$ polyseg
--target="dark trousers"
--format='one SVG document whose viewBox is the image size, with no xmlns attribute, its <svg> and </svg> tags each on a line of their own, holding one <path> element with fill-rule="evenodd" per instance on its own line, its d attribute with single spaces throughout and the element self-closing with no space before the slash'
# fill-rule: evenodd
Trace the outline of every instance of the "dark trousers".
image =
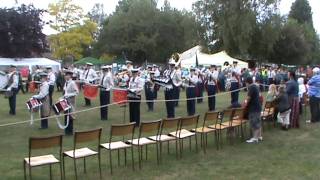
<svg viewBox="0 0 320 180">
<path fill-rule="evenodd" d="M 83 98 L 85 99 L 85 105 L 87 106 L 91 106 L 91 100 L 87 98 Z"/>
<path fill-rule="evenodd" d="M 273 79 L 274 78 L 268 78 L 268 83 L 269 85 L 274 84 Z"/>
<path fill-rule="evenodd" d="M 167 114 L 167 118 L 174 118 L 175 116 L 175 105 L 173 101 L 167 101 L 165 102 L 166 106 Z M 166 89 L 165 92 L 165 100 L 170 100 L 174 99 L 174 90 L 172 89 Z"/>
<path fill-rule="evenodd" d="M 198 91 L 197 98 L 198 96 L 197 103 L 202 103 L 203 102 L 203 98 L 204 84 L 202 83 L 198 83 L 197 85 Z"/>
<path fill-rule="evenodd" d="M 216 98 L 216 97 L 212 95 L 215 95 L 216 93 L 216 86 L 214 85 L 209 85 L 207 86 L 208 96 L 212 96 L 212 97 L 208 97 L 208 101 L 209 111 L 213 111 L 215 110 Z"/>
<path fill-rule="evenodd" d="M 320 98 L 313 96 L 310 97 L 310 103 L 309 101 L 310 105 L 311 118 L 311 122 L 319 122 L 320 120 Z"/>
<path fill-rule="evenodd" d="M 7 99 L 9 100 L 9 105 L 10 109 L 9 114 L 14 115 L 16 114 L 16 96 L 18 92 L 18 89 L 16 88 L 12 88 L 13 95 Z"/>
<path fill-rule="evenodd" d="M 154 107 L 154 101 L 153 103 L 154 97 L 154 90 L 153 92 L 150 88 L 146 88 L 145 91 L 146 101 L 147 99 L 148 103 L 147 101 L 148 111 L 153 111 Z"/>
<path fill-rule="evenodd" d="M 73 119 L 72 115 L 67 114 L 72 111 L 69 110 L 65 112 L 65 117 L 64 115 L 65 121 L 65 126 L 67 123 L 67 119 L 69 115 L 69 123 L 67 127 L 65 129 L 65 134 L 68 135 L 73 135 Z"/>
<path fill-rule="evenodd" d="M 186 90 L 186 96 L 188 100 L 187 99 L 187 111 L 189 116 L 194 115 L 195 113 L 195 101 L 197 100 L 193 99 L 190 99 L 189 101 L 189 98 L 195 98 L 196 96 L 196 88 L 194 87 L 187 87 Z"/>
<path fill-rule="evenodd" d="M 54 85 L 50 85 L 49 88 L 49 99 L 50 105 L 51 107 L 53 102 L 52 98 L 54 90 Z"/>
<path fill-rule="evenodd" d="M 130 118 L 130 122 L 136 122 L 136 126 L 139 126 L 140 122 L 140 106 L 141 102 L 140 101 L 138 102 L 129 102 L 129 110 Z M 140 99 L 134 98 L 129 98 L 129 100 L 135 100 L 133 101 L 141 100 L 141 97 Z"/>
<path fill-rule="evenodd" d="M 180 93 L 180 87 L 175 86 L 173 87 L 174 91 L 174 99 L 178 99 L 175 101 L 174 102 L 175 107 L 177 107 L 179 103 Z"/>
<path fill-rule="evenodd" d="M 110 102 L 110 91 L 108 91 L 100 90 L 100 106 L 104 106 L 105 107 L 101 107 L 100 110 L 100 114 L 101 120 L 107 120 L 108 118 L 108 106 L 105 106 L 111 103 Z"/>
<path fill-rule="evenodd" d="M 47 117 L 41 117 L 41 128 L 43 129 L 47 129 L 48 127 L 48 121 Z"/>
</svg>

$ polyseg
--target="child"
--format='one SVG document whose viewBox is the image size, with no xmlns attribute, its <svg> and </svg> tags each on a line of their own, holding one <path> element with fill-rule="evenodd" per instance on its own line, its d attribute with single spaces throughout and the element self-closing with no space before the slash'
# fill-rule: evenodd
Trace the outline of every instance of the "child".
<svg viewBox="0 0 320 180">
<path fill-rule="evenodd" d="M 288 130 L 290 122 L 290 112 L 291 112 L 288 95 L 285 90 L 285 88 L 284 86 L 280 86 L 279 89 L 279 94 L 274 101 L 277 105 L 278 110 L 279 112 L 277 118 L 278 118 L 278 122 L 282 124 L 282 129 L 284 130 Z"/>
<path fill-rule="evenodd" d="M 276 98 L 277 94 L 277 90 L 275 84 L 271 84 L 269 87 L 268 94 L 267 92 L 266 100 L 267 102 L 271 102 Z"/>
</svg>

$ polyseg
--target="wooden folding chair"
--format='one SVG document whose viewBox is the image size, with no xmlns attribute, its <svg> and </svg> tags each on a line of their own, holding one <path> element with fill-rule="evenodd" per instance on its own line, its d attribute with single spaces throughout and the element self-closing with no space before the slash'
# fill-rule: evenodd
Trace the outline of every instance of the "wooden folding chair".
<svg viewBox="0 0 320 180">
<path fill-rule="evenodd" d="M 248 121 L 249 120 L 245 119 L 244 118 L 245 109 L 243 108 L 235 108 L 234 111 L 233 118 L 233 122 L 232 120 L 233 125 L 239 125 L 240 127 L 241 139 L 244 140 L 246 135 L 246 124 Z"/>
<path fill-rule="evenodd" d="M 261 113 L 261 119 L 263 124 L 266 121 L 273 122 L 273 125 L 275 128 L 276 124 L 276 120 L 274 119 L 274 115 L 275 111 L 274 104 L 273 102 L 266 102 L 263 110 Z M 263 125 L 262 126 L 263 128 Z"/>
<path fill-rule="evenodd" d="M 117 150 L 118 154 L 118 165 L 120 165 L 120 150 L 122 149 L 124 150 L 125 162 L 125 166 L 127 161 L 126 159 L 127 153 L 127 148 L 131 148 L 132 162 L 132 168 L 134 171 L 134 158 L 133 147 L 130 143 L 126 143 L 128 139 L 125 139 L 126 136 L 130 136 L 130 140 L 133 140 L 134 133 L 135 127 L 135 122 L 131 123 L 125 124 L 112 125 L 111 127 L 109 141 L 108 143 L 100 144 L 99 148 L 99 152 L 101 148 L 105 149 L 109 151 L 109 156 L 110 170 L 111 174 L 113 174 L 112 161 L 112 152 L 113 150 Z M 114 141 L 113 139 L 117 137 L 121 137 L 123 139 Z"/>
<path fill-rule="evenodd" d="M 52 164 L 56 164 L 56 163 L 60 164 L 60 169 L 61 179 L 63 179 L 62 168 L 61 160 L 62 148 L 62 135 L 55 135 L 57 136 L 41 137 L 30 137 L 29 140 L 29 150 L 28 157 L 23 160 L 24 175 L 24 179 L 26 180 L 27 179 L 26 170 L 26 166 L 28 166 L 29 172 L 29 178 L 32 179 L 31 169 L 34 167 L 40 166 L 49 165 L 50 173 L 50 179 L 52 179 Z M 59 149 L 59 159 L 58 159 L 53 155 L 52 154 L 37 156 L 32 157 L 32 150 L 41 149 L 53 148 L 54 147 L 58 147 Z"/>
<path fill-rule="evenodd" d="M 177 137 L 179 142 L 180 156 L 181 157 L 182 157 L 183 145 L 183 140 L 187 138 L 189 138 L 189 142 L 190 152 L 191 150 L 191 139 L 194 135 L 196 144 L 195 143 L 196 148 L 196 152 L 198 150 L 197 141 L 197 134 L 198 133 L 190 131 L 193 129 L 197 129 L 198 122 L 199 118 L 200 115 L 193 115 L 195 116 L 190 116 L 181 118 L 178 132 L 171 132 L 170 135 L 173 136 Z M 189 128 L 191 129 L 188 129 Z"/>
<path fill-rule="evenodd" d="M 129 140 L 127 141 L 134 146 L 138 147 L 139 159 L 139 167 L 141 170 L 141 165 L 143 153 L 143 146 L 145 146 L 146 156 L 146 161 L 147 159 L 148 149 L 148 145 L 155 144 L 156 146 L 157 158 L 157 162 L 159 165 L 159 159 L 158 144 L 159 144 L 157 140 L 152 140 L 152 139 L 145 136 L 147 134 L 152 135 L 157 137 L 159 134 L 161 120 L 156 120 L 158 121 L 145 122 L 141 122 L 139 132 L 138 138 L 137 139 Z"/>
<path fill-rule="evenodd" d="M 206 112 L 204 118 L 202 126 L 197 128 L 198 129 L 194 129 L 195 132 L 201 134 L 201 146 L 203 147 L 204 153 L 206 153 L 207 139 L 207 134 L 210 133 L 214 132 L 215 138 L 215 142 L 218 149 L 217 136 L 216 130 L 217 132 L 217 130 L 213 128 L 209 128 L 208 126 L 211 126 L 216 124 L 218 120 L 219 116 L 219 112 L 215 111 L 208 111 L 210 112 Z"/>
<path fill-rule="evenodd" d="M 158 135 L 147 137 L 150 139 L 156 141 L 160 143 L 160 162 L 162 159 L 162 143 L 167 142 L 167 147 L 168 155 L 170 151 L 169 148 L 170 141 L 175 141 L 176 147 L 176 156 L 178 159 L 178 144 L 177 131 L 178 133 L 180 121 L 181 118 L 179 117 L 176 118 L 172 118 L 164 119 L 161 121 L 161 127 Z M 176 134 L 173 136 L 172 136 L 168 133 L 172 132 L 173 129 Z"/>
<path fill-rule="evenodd" d="M 86 157 L 94 156 L 98 156 L 98 161 L 100 177 L 101 179 L 101 157 L 100 153 L 91 149 L 87 147 L 77 148 L 77 145 L 81 143 L 86 143 L 94 141 L 97 141 L 97 150 L 99 150 L 99 146 L 101 137 L 101 134 L 102 128 L 97 128 L 99 129 L 95 129 L 86 131 L 76 131 L 74 134 L 74 141 L 73 150 L 63 152 L 63 165 L 64 177 L 65 175 L 65 162 L 64 157 L 68 157 L 72 159 L 73 159 L 75 175 L 76 179 L 78 178 L 77 173 L 77 171 L 76 160 L 79 159 L 83 158 L 84 162 L 84 173 L 86 173 Z"/>
</svg>

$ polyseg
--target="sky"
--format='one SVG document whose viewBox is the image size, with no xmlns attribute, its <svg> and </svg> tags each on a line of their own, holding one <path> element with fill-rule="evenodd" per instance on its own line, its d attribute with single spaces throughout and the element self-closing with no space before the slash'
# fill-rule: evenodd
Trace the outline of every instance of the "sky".
<svg viewBox="0 0 320 180">
<path fill-rule="evenodd" d="M 105 13 L 110 14 L 114 11 L 118 3 L 118 0 L 72 0 L 77 4 L 81 6 L 84 10 L 86 12 L 90 11 L 95 3 L 100 3 L 104 5 Z M 36 8 L 47 9 L 49 3 L 55 3 L 59 0 L 0 0 L 0 7 L 10 7 L 17 6 L 21 4 L 33 4 Z M 311 5 L 313 14 L 313 19 L 314 27 L 320 35 L 320 0 L 309 0 L 309 4 Z M 181 10 L 184 9 L 188 10 L 192 10 L 192 3 L 197 0 L 169 0 L 171 6 Z M 291 5 L 295 0 L 281 0 L 280 9 L 281 15 L 285 15 L 289 13 Z M 54 31 L 48 25 L 44 27 L 43 32 L 48 35 L 54 33 Z M 158 0 L 158 5 L 160 8 L 163 4 L 164 0 Z M 44 20 L 48 20 L 49 18 L 48 16 L 44 16 Z M 15 2 L 18 1 L 18 4 Z"/>
</svg>

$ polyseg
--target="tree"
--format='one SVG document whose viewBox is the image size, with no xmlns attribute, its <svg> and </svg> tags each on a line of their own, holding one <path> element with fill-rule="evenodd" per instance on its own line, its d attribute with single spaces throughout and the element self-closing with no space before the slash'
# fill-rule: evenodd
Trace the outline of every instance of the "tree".
<svg viewBox="0 0 320 180">
<path fill-rule="evenodd" d="M 73 3 L 72 4 L 72 0 L 60 0 L 56 3 L 50 3 L 48 8 L 49 10 L 49 14 L 54 17 L 54 21 L 51 24 L 51 28 L 52 28 L 60 32 L 64 32 L 73 27 L 80 25 L 82 19 L 84 18 L 83 9 L 79 6 Z"/>
<path fill-rule="evenodd" d="M 102 27 L 103 23 L 104 22 L 106 18 L 106 14 L 104 12 L 104 5 L 102 4 L 96 3 L 88 14 L 88 18 L 89 17 L 91 21 L 95 22 L 98 26 L 98 27 Z"/>
<path fill-rule="evenodd" d="M 289 13 L 289 18 L 296 19 L 298 23 L 302 24 L 306 23 L 312 26 L 313 26 L 312 14 L 311 7 L 309 4 L 308 0 L 297 0 L 292 4 L 291 9 Z"/>
<path fill-rule="evenodd" d="M 197 44 L 198 43 L 197 24 L 194 17 L 191 13 L 179 11 L 170 7 L 171 6 L 167 3 L 166 7 L 159 9 L 157 7 L 156 1 L 152 0 L 120 0 L 115 12 L 107 18 L 104 25 L 97 42 L 94 47 L 95 52 L 97 57 L 103 54 L 111 54 L 120 56 L 124 53 L 128 59 L 129 58 L 137 62 L 143 62 L 146 60 L 150 60 L 159 62 L 163 62 L 175 52 L 181 52 Z"/>
<path fill-rule="evenodd" d="M 26 57 L 39 56 L 46 51 L 47 46 L 46 37 L 42 32 L 42 30 L 44 23 L 41 19 L 42 14 L 45 10 L 37 9 L 31 5 L 27 6 L 22 4 L 20 7 L 7 9 L 7 8 L 0 9 L 0 56 L 7 57 Z"/>
</svg>

